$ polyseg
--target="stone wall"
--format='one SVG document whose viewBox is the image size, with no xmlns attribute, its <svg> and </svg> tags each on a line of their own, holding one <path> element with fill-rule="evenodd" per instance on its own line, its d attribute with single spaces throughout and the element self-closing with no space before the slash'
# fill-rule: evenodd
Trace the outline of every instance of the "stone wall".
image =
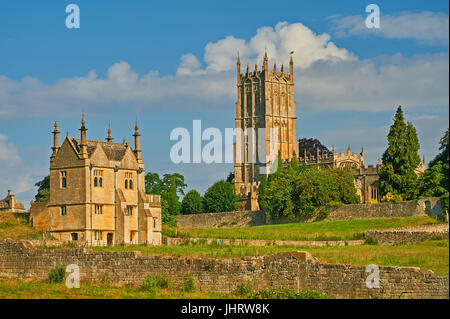
<svg viewBox="0 0 450 319">
<path fill-rule="evenodd" d="M 138 252 L 95 252 L 89 249 L 35 249 L 31 243 L 0 239 L 0 276 L 12 278 L 33 278 L 46 281 L 50 270 L 58 264 L 77 264 L 80 269 L 81 281 L 93 281 L 108 280 L 113 283 L 140 285 L 146 276 L 152 274 L 162 274 L 173 278 L 175 287 L 180 287 L 185 276 L 192 275 L 198 290 L 232 293 L 238 284 L 250 279 L 255 290 L 271 287 L 287 287 L 298 291 L 307 289 L 316 290 L 340 298 L 449 298 L 449 278 L 445 276 L 436 276 L 432 271 L 423 271 L 413 267 L 380 267 L 380 288 L 366 288 L 367 274 L 364 266 L 356 266 L 318 263 L 308 252 L 298 252 L 280 253 L 275 255 L 220 259 L 164 256 L 143 256 Z"/>
<path fill-rule="evenodd" d="M 378 242 L 378 244 L 385 245 L 410 244 L 438 238 L 448 240 L 449 238 L 449 224 L 439 224 L 437 225 L 427 225 L 415 227 L 407 227 L 394 229 L 378 230 L 371 230 L 365 231 L 365 236 L 366 238 L 370 237 L 376 239 Z"/>
<path fill-rule="evenodd" d="M 270 246 L 270 245 L 277 246 L 313 246 L 317 247 L 336 246 L 350 246 L 363 245 L 365 240 L 350 240 L 346 241 L 342 240 L 332 241 L 303 241 L 281 240 L 273 240 L 251 239 L 228 239 L 206 238 L 183 238 L 167 237 L 163 237 L 162 242 L 163 245 L 174 246 L 192 244 L 197 244 L 201 243 L 211 245 L 211 244 L 224 245 Z"/>
<path fill-rule="evenodd" d="M 428 215 L 438 219 L 443 219 L 444 213 L 439 198 L 429 198 L 412 201 L 396 202 L 387 202 L 371 204 L 358 204 L 344 205 L 337 207 L 328 206 L 320 209 L 329 213 L 324 217 L 319 214 L 316 216 L 307 220 L 303 219 L 297 219 L 291 220 L 287 219 L 271 220 L 267 220 L 264 211 L 240 211 L 217 213 L 196 214 L 175 216 L 179 228 L 203 228 L 234 227 L 242 227 L 255 226 L 269 224 L 279 224 L 304 221 L 331 220 L 345 220 L 369 218 L 399 217 L 422 216 Z"/>
<path fill-rule="evenodd" d="M 261 211 L 236 211 L 232 212 L 209 213 L 174 216 L 177 221 L 178 228 L 207 228 L 230 227 L 243 227 L 263 225 L 265 224 L 265 214 Z"/>
</svg>

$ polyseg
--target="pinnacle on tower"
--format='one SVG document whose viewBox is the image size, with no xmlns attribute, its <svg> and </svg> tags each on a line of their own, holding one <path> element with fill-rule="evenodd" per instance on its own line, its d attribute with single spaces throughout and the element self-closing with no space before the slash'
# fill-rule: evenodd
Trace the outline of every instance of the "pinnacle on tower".
<svg viewBox="0 0 450 319">
<path fill-rule="evenodd" d="M 111 133 L 111 129 L 112 128 L 108 127 L 108 135 L 106 139 L 107 142 L 110 143 L 112 142 L 114 138 L 112 138 Z"/>
<path fill-rule="evenodd" d="M 52 148 L 52 153 L 51 158 L 53 158 L 55 157 L 57 152 L 59 149 L 59 133 L 60 133 L 58 129 L 58 125 L 57 121 L 55 121 L 54 126 L 54 131 L 52 132 L 54 136 L 54 144 Z"/>
<path fill-rule="evenodd" d="M 88 157 L 87 148 L 86 132 L 87 130 L 85 126 L 85 122 L 84 115 L 83 113 L 81 123 L 82 125 L 80 129 L 79 129 L 81 132 L 81 137 L 80 150 L 81 154 L 80 154 L 82 158 L 86 158 Z"/>
</svg>

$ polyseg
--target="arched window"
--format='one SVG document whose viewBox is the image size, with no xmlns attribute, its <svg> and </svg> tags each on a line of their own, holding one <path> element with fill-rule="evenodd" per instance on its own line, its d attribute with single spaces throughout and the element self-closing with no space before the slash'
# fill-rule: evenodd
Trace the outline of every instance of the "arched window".
<svg viewBox="0 0 450 319">
<path fill-rule="evenodd" d="M 102 183 L 103 185 L 102 181 L 102 177 L 100 177 L 99 180 L 99 186 L 102 187 L 103 186 Z"/>
<path fill-rule="evenodd" d="M 98 180 L 96 176 L 94 179 L 94 187 L 97 187 L 98 185 Z"/>
<path fill-rule="evenodd" d="M 132 189 L 133 189 L 133 182 L 130 178 L 129 183 L 129 188 Z"/>
<path fill-rule="evenodd" d="M 125 179 L 125 189 L 128 189 L 128 181 L 129 180 Z"/>
</svg>

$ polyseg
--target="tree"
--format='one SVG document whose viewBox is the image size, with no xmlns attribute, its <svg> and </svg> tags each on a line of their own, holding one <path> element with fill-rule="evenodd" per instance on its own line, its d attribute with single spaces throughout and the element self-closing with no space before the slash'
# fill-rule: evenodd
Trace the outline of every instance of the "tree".
<svg viewBox="0 0 450 319">
<path fill-rule="evenodd" d="M 319 170 L 318 168 L 305 165 L 298 165 L 294 164 L 289 164 L 289 168 L 271 175 L 268 180 L 262 179 L 259 190 L 259 201 L 260 207 L 274 219 L 285 218 L 292 219 L 296 217 L 312 217 L 319 206 L 335 203 L 344 203 L 346 204 L 359 203 L 359 196 L 357 195 L 352 176 L 348 171 L 328 168 Z"/>
<path fill-rule="evenodd" d="M 441 152 L 429 163 L 429 167 L 424 173 L 421 179 L 421 184 L 420 191 L 421 195 L 428 197 L 431 196 L 441 197 L 442 202 L 444 209 L 449 210 L 449 130 L 447 129 L 440 141 L 439 149 Z"/>
<path fill-rule="evenodd" d="M 223 212 L 232 211 L 236 209 L 237 197 L 233 185 L 228 182 L 224 180 L 220 180 L 207 189 L 204 195 L 204 203 L 206 212 Z"/>
<path fill-rule="evenodd" d="M 35 201 L 38 202 L 45 202 L 49 201 L 50 197 L 50 176 L 48 175 L 42 180 L 36 183 L 35 186 L 38 187 L 37 193 L 35 197 Z"/>
<path fill-rule="evenodd" d="M 382 158 L 383 164 L 380 170 L 379 176 L 380 180 L 380 192 L 382 199 L 391 198 L 399 200 L 410 200 L 415 199 L 419 196 L 418 185 L 418 177 L 415 171 L 420 162 L 418 151 L 420 147 L 416 131 L 413 125 L 409 122 L 406 124 L 401 106 L 399 106 L 393 120 L 394 122 L 390 129 L 389 133 L 387 137 L 388 143 L 388 147 L 383 154 Z"/>
<path fill-rule="evenodd" d="M 162 194 L 162 198 L 166 200 L 167 202 L 169 214 L 174 215 L 179 215 L 180 213 L 181 208 L 181 204 L 179 201 L 179 197 L 177 193 L 177 190 L 175 178 L 173 178 L 171 184 L 170 189 Z"/>
<path fill-rule="evenodd" d="M 200 194 L 194 189 L 187 192 L 182 201 L 181 208 L 181 214 L 194 214 L 201 213 L 204 211 L 203 200 Z"/>
</svg>

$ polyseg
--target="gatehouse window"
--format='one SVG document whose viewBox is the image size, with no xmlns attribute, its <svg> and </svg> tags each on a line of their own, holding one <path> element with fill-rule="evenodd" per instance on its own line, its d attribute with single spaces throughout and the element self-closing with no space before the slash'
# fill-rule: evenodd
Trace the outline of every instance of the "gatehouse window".
<svg viewBox="0 0 450 319">
<path fill-rule="evenodd" d="M 67 172 L 65 171 L 61 171 L 60 174 L 60 182 L 61 188 L 66 188 L 67 186 Z"/>
<path fill-rule="evenodd" d="M 127 172 L 125 172 L 125 188 L 128 189 L 133 189 L 133 173 Z"/>
<path fill-rule="evenodd" d="M 94 170 L 94 187 L 103 187 L 103 170 Z"/>
</svg>

